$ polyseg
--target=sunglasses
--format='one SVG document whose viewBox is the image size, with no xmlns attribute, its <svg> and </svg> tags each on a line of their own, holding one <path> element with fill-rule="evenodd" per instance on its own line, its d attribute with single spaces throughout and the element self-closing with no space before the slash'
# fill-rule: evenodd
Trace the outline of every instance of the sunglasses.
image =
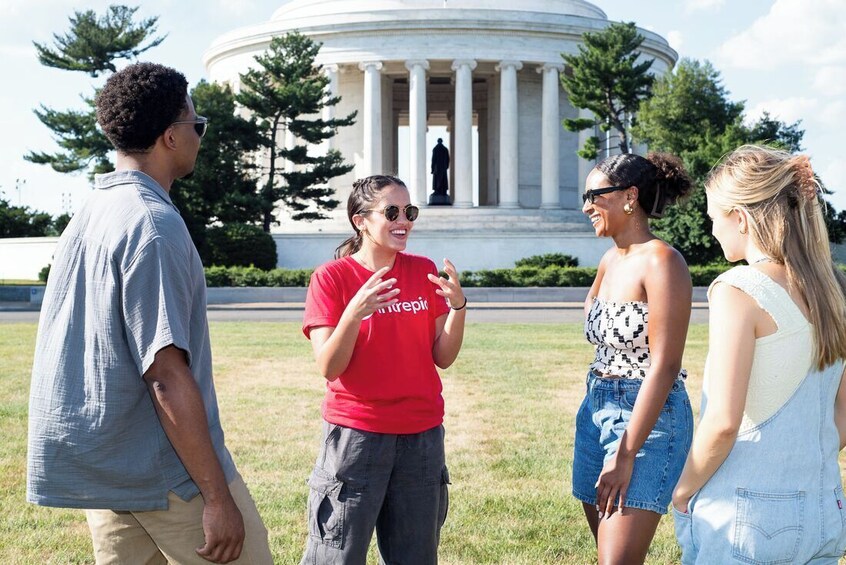
<svg viewBox="0 0 846 565">
<path fill-rule="evenodd" d="M 200 138 L 204 136 L 207 130 L 208 126 L 208 118 L 201 116 L 197 116 L 197 118 L 192 120 L 173 121 L 171 125 L 180 124 L 193 124 L 195 131 Z"/>
<path fill-rule="evenodd" d="M 589 201 L 592 205 L 595 201 L 595 197 L 600 195 L 617 191 L 626 190 L 628 186 L 613 186 L 601 188 L 586 190 L 582 196 L 583 204 Z"/>
<path fill-rule="evenodd" d="M 398 219 L 401 208 L 396 205 L 387 205 L 383 210 L 373 209 L 362 210 L 359 214 L 375 211 L 383 214 L 387 220 L 392 222 Z M 414 222 L 417 218 L 419 214 L 419 207 L 409 204 L 402 208 L 403 211 L 406 218 L 409 222 Z"/>
</svg>

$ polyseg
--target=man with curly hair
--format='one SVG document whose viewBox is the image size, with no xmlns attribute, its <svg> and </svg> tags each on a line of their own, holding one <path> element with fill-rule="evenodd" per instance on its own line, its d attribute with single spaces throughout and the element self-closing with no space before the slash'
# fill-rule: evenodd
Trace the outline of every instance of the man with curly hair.
<svg viewBox="0 0 846 565">
<path fill-rule="evenodd" d="M 117 151 L 116 172 L 95 176 L 95 190 L 68 225 L 58 243 L 42 307 L 33 369 L 30 401 L 27 500 L 40 505 L 86 509 L 97 563 L 271 563 L 267 531 L 225 445 L 214 388 L 206 307 L 206 289 L 202 264 L 184 223 L 168 194 L 174 180 L 191 174 L 208 120 L 196 114 L 183 74 L 158 64 L 138 63 L 111 75 L 97 98 L 98 123 Z"/>
</svg>

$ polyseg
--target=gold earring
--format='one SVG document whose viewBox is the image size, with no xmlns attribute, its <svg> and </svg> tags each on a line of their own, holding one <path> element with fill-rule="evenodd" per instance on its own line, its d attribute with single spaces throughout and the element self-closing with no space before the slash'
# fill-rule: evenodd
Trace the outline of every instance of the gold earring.
<svg viewBox="0 0 846 565">
<path fill-rule="evenodd" d="M 634 209 L 629 202 L 625 202 L 627 203 L 623 206 L 623 210 L 626 215 L 632 215 L 634 211 Z"/>
<path fill-rule="evenodd" d="M 748 229 L 744 228 L 740 228 L 739 233 L 744 235 L 748 233 Z"/>
</svg>

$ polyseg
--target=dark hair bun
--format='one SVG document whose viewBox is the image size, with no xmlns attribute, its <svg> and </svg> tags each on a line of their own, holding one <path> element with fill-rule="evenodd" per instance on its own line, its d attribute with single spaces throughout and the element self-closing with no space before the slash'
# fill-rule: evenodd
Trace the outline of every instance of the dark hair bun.
<svg viewBox="0 0 846 565">
<path fill-rule="evenodd" d="M 693 183 L 685 169 L 682 160 L 678 157 L 669 153 L 649 152 L 646 157 L 657 169 L 655 180 L 656 186 L 659 190 L 663 203 L 660 207 L 662 209 L 666 206 L 689 194 L 693 187 Z"/>
</svg>

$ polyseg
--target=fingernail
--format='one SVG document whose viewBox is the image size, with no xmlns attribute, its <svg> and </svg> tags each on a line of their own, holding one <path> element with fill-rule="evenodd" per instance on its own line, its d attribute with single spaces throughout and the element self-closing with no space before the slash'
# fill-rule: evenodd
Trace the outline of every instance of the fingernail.
<svg viewBox="0 0 846 565">
<path fill-rule="evenodd" d="M 602 520 L 604 515 L 603 512 L 599 512 L 598 516 L 599 520 Z"/>
</svg>

